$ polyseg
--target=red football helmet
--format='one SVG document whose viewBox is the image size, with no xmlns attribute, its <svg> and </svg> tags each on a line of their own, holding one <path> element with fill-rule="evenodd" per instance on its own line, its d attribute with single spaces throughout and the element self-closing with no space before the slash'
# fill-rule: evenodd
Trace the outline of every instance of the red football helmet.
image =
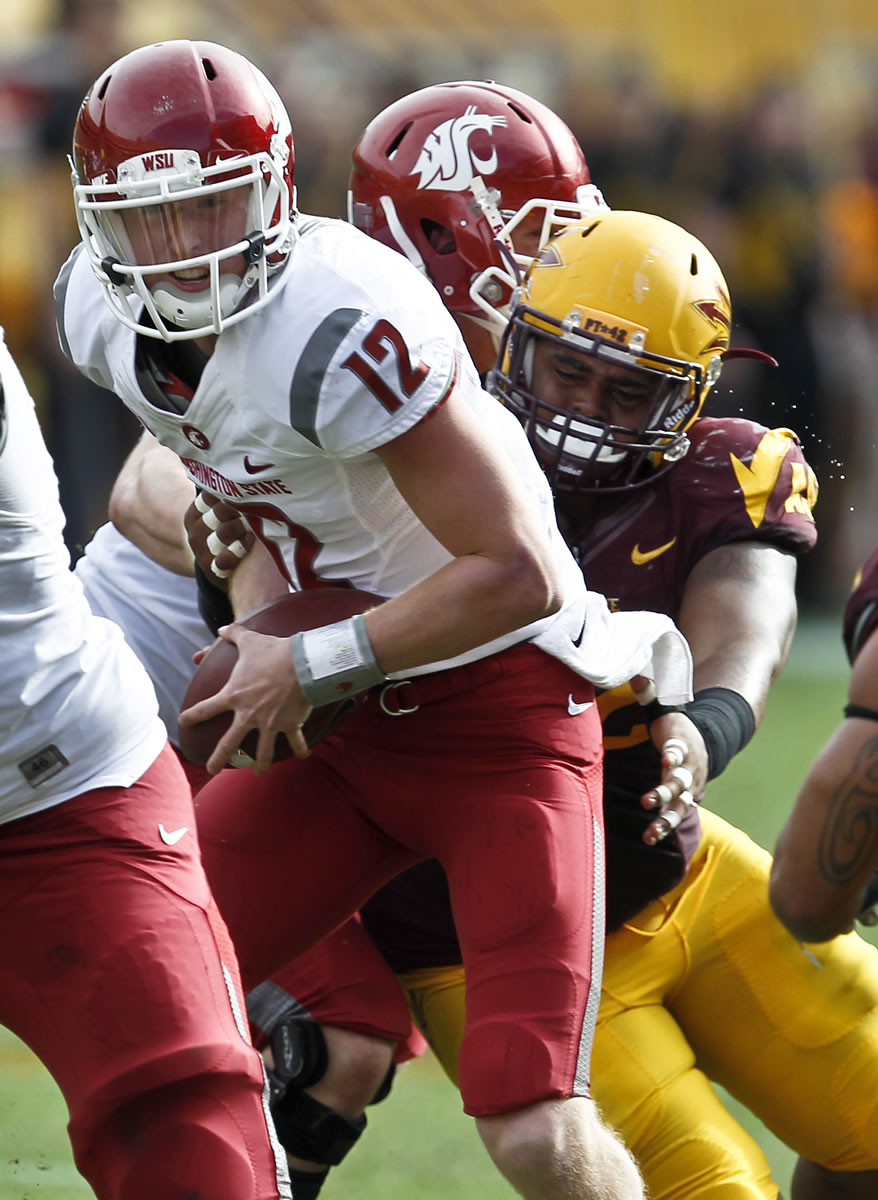
<svg viewBox="0 0 878 1200">
<path fill-rule="evenodd" d="M 273 86 L 249 60 L 218 44 L 179 40 L 142 47 L 122 57 L 99 77 L 84 100 L 75 125 L 72 157 L 74 200 L 84 246 L 111 310 L 124 324 L 146 335 L 171 340 L 215 334 L 259 309 L 276 295 L 286 274 L 268 284 L 287 262 L 295 237 L 294 154 L 290 119 Z"/>
<path fill-rule="evenodd" d="M 505 323 L 498 310 L 507 304 L 520 275 L 543 242 L 565 224 L 582 219 L 605 205 L 599 191 L 592 184 L 583 152 L 568 126 L 548 107 L 518 90 L 492 82 L 460 81 L 426 87 L 396 101 L 371 120 L 354 149 L 348 196 L 348 218 L 356 227 L 406 255 L 434 284 L 451 312 L 482 318 L 497 331 Z M 525 218 L 538 211 L 544 218 L 530 254 L 514 253 L 512 236 Z"/>
</svg>

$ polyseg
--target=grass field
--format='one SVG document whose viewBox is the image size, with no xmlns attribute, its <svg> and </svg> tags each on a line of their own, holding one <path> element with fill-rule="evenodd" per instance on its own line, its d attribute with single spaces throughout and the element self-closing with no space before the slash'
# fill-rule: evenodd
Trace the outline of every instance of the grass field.
<svg viewBox="0 0 878 1200">
<path fill-rule="evenodd" d="M 508 1200 L 513 1194 L 490 1165 L 471 1121 L 461 1113 L 458 1095 L 446 1082 L 434 1060 L 429 1057 L 404 1067 L 389 1099 L 369 1112 L 369 1130 L 347 1161 L 332 1174 L 321 1195 L 328 1200 L 411 1200 L 446 1200 Z M 747 830 L 760 843 L 771 848 L 811 758 L 838 721 L 846 686 L 847 673 L 836 625 L 802 625 L 784 676 L 776 684 L 763 724 L 750 747 L 709 790 L 709 805 Z M 0 1200 L 89 1200 L 93 1195 L 74 1169 L 66 1141 L 64 1104 L 51 1078 L 21 1043 L 0 1029 Z M 781 1189 L 787 1189 L 794 1156 L 730 1100 L 731 1107 L 765 1150 Z"/>
</svg>

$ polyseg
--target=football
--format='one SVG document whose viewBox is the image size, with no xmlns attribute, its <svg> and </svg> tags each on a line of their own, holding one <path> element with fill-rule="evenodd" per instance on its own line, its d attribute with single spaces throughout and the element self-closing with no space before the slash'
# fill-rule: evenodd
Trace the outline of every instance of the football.
<svg viewBox="0 0 878 1200">
<path fill-rule="evenodd" d="M 326 586 L 291 593 L 257 610 L 241 623 L 245 627 L 260 633 L 283 637 L 345 619 L 382 603 L 381 597 L 351 588 Z M 237 648 L 231 643 L 218 638 L 195 670 L 182 703 L 183 710 L 218 692 L 226 683 L 237 659 Z M 206 763 L 219 740 L 231 724 L 232 714 L 227 711 L 191 726 L 180 727 L 179 748 L 186 758 L 198 765 Z M 323 740 L 356 705 L 357 697 L 349 697 L 313 710 L 302 729 L 310 748 Z M 250 730 L 238 750 L 239 756 L 255 757 L 258 737 L 256 730 Z M 275 742 L 274 761 L 289 757 L 293 752 L 285 735 L 279 734 Z M 246 757 L 240 757 L 237 765 L 249 765 Z"/>
</svg>

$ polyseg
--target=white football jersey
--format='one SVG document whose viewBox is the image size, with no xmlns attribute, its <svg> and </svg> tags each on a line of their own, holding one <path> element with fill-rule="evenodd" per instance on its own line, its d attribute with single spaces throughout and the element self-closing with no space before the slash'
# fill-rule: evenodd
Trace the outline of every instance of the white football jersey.
<svg viewBox="0 0 878 1200">
<path fill-rule="evenodd" d="M 406 676 L 471 661 L 552 631 L 551 654 L 572 646 L 577 669 L 587 676 L 591 646 L 602 668 L 606 666 L 605 600 L 586 591 L 582 575 L 558 531 L 550 488 L 517 419 L 482 388 L 457 327 L 434 288 L 406 259 L 343 222 L 302 216 L 299 237 L 278 296 L 256 315 L 223 331 L 184 412 L 176 412 L 143 390 L 136 337 L 109 309 L 84 254 L 76 248 L 55 284 L 60 341 L 69 358 L 92 380 L 116 393 L 160 442 L 178 453 L 195 485 L 237 506 L 256 534 L 271 545 L 293 588 L 307 588 L 319 580 L 341 582 L 389 598 L 407 589 L 442 567 L 451 557 L 408 507 L 375 450 L 413 427 L 440 404 L 455 384 L 494 444 L 505 450 L 556 556 L 564 589 L 560 612 L 448 660 L 405 672 Z M 640 640 L 648 660 L 657 622 L 645 622 Z"/>
<path fill-rule="evenodd" d="M 131 785 L 155 759 L 167 739 L 150 681 L 116 625 L 92 614 L 73 572 L 63 537 L 64 522 L 53 465 L 44 442 L 32 400 L 5 343 L 0 340 L 0 373 L 5 407 L 4 434 L 0 448 L 0 661 L 3 665 L 0 697 L 0 823 L 28 815 L 94 788 Z"/>
<path fill-rule="evenodd" d="M 192 659 L 196 651 L 212 644 L 214 637 L 200 617 L 195 579 L 174 573 L 152 560 L 111 524 L 99 528 L 74 567 L 92 611 L 114 621 L 122 630 L 128 643 L 146 669 L 156 691 L 160 715 L 172 743 L 178 744 L 178 717 L 185 692 L 195 668 Z"/>
</svg>

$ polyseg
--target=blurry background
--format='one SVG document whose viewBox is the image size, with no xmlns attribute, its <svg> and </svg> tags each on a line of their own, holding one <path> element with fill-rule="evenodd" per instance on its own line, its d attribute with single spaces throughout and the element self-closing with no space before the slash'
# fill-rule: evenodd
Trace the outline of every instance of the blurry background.
<svg viewBox="0 0 878 1200">
<path fill-rule="evenodd" d="M 134 45 L 179 35 L 221 41 L 245 53 L 271 76 L 288 103 L 295 129 L 300 204 L 307 211 L 343 217 L 351 147 L 370 117 L 413 88 L 457 78 L 492 78 L 527 91 L 559 111 L 581 140 L 595 180 L 612 206 L 648 209 L 691 228 L 716 255 L 731 285 L 735 344 L 760 347 L 780 360 L 778 371 L 739 361 L 728 366 L 707 410 L 795 428 L 820 479 L 819 546 L 800 569 L 800 597 L 805 618 L 755 743 L 709 791 L 707 801 L 770 849 L 813 755 L 839 719 L 846 679 L 837 618 L 855 568 L 878 541 L 878 462 L 878 3 L 874 0 L 740 0 L 723 8 L 689 0 L 619 0 L 598 7 L 568 6 L 545 0 L 444 0 L 440 6 L 401 0 L 149 0 L 3 0 L 0 12 L 0 320 L 31 384 L 58 468 L 73 554 L 103 519 L 109 484 L 138 431 L 120 402 L 82 381 L 62 360 L 55 337 L 50 285 L 77 237 L 66 157 L 77 107 L 88 86 L 104 67 Z M 389 1101 L 370 1113 L 370 1133 L 326 1189 L 326 1197 L 504 1197 L 512 1195 L 490 1168 L 456 1096 L 429 1057 L 404 1071 Z M 0 1031 L 0 1200 L 66 1200 L 90 1194 L 75 1174 L 63 1134 L 64 1108 L 52 1081 L 20 1043 Z M 787 1187 L 792 1155 L 748 1120 Z"/>
<path fill-rule="evenodd" d="M 56 350 L 50 286 L 76 237 L 66 158 L 76 109 L 87 87 L 105 66 L 134 45 L 175 36 L 202 37 L 227 43 L 256 61 L 280 87 L 295 124 L 299 202 L 305 211 L 344 216 L 350 149 L 367 121 L 388 102 L 417 87 L 456 78 L 493 78 L 528 91 L 560 112 L 580 139 L 595 179 L 612 207 L 648 209 L 690 228 L 715 253 L 730 282 L 735 318 L 734 342 L 762 347 L 781 362 L 777 371 L 740 360 L 728 367 L 708 411 L 744 415 L 797 430 L 820 480 L 820 548 L 803 564 L 800 586 L 803 611 L 837 612 L 853 572 L 876 542 L 875 380 L 878 350 L 878 4 L 873 0 L 742 0 L 725 7 L 689 0 L 619 0 L 596 9 L 561 5 L 555 0 L 446 0 L 435 6 L 404 0 L 150 0 L 4 0 L 0 22 L 0 319 L 34 389 L 60 474 L 73 553 L 103 518 L 108 484 L 137 431 L 121 405 L 72 374 Z"/>
</svg>

